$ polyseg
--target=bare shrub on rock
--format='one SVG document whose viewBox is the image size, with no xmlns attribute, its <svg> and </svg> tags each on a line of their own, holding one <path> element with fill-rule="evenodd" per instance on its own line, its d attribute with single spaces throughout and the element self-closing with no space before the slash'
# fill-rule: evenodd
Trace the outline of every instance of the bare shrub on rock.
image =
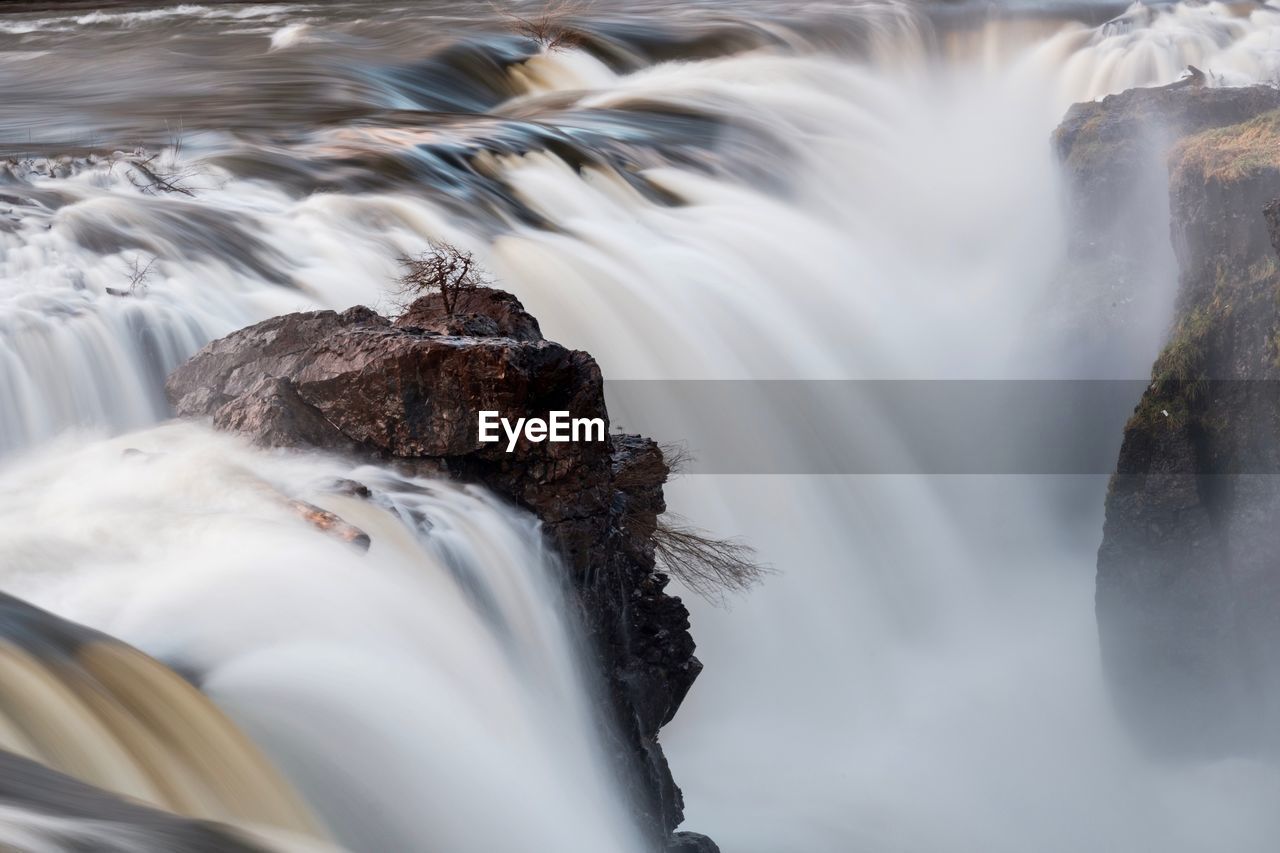
<svg viewBox="0 0 1280 853">
<path fill-rule="evenodd" d="M 659 568 L 678 579 L 694 593 L 713 603 L 723 604 L 728 594 L 745 591 L 760 582 L 772 569 L 758 561 L 756 550 L 737 538 L 718 539 L 688 524 L 684 518 L 667 512 L 658 519 L 653 537 L 655 554 Z"/>
<path fill-rule="evenodd" d="M 445 311 L 449 314 L 455 313 L 458 297 L 464 293 L 492 286 L 492 280 L 475 258 L 474 253 L 445 242 L 432 242 L 428 251 L 415 255 L 402 256 L 397 260 L 403 271 L 396 281 L 398 286 L 396 293 L 398 306 L 403 309 L 422 296 L 439 293 Z"/>
<path fill-rule="evenodd" d="M 533 41 L 546 50 L 551 52 L 573 48 L 581 42 L 582 33 L 570 24 L 570 20 L 585 13 L 590 7 L 590 3 L 583 0 L 546 0 L 539 9 L 530 13 L 519 13 L 511 9 L 494 5 L 495 11 L 505 19 L 513 32 Z"/>
<path fill-rule="evenodd" d="M 737 538 L 717 538 L 691 524 L 685 518 L 670 512 L 665 512 L 652 520 L 639 521 L 643 534 L 652 537 L 657 567 L 678 580 L 692 592 L 714 604 L 723 605 L 730 594 L 743 592 L 754 586 L 773 570 L 769 565 L 760 562 L 754 548 Z M 684 472 L 693 462 L 693 454 L 684 443 L 662 443 L 660 448 L 669 476 Z M 614 482 L 625 490 L 634 487 L 625 473 Z"/>
</svg>

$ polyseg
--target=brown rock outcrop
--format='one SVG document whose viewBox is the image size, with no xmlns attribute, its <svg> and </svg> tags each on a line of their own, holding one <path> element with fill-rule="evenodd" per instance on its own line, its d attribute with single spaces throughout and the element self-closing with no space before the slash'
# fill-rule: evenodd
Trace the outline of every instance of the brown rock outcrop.
<svg viewBox="0 0 1280 853">
<path fill-rule="evenodd" d="M 462 294 L 454 312 L 445 312 L 438 295 L 421 298 L 393 322 L 365 308 L 288 315 L 268 320 L 211 343 L 168 378 L 167 392 L 179 416 L 211 418 L 217 427 L 242 433 L 267 446 L 308 446 L 384 460 L 417 472 L 436 472 L 485 485 L 541 518 L 549 544 L 562 556 L 605 677 L 619 766 L 630 776 L 637 812 L 660 850 L 682 818 L 682 802 L 657 739 L 659 727 L 670 721 L 700 670 L 684 604 L 663 591 L 668 579 L 656 570 L 651 532 L 663 507 L 662 486 L 670 472 L 656 443 L 637 436 L 608 435 L 601 373 L 591 356 L 543 339 L 536 323 L 511 294 L 484 289 Z M 505 442 L 481 443 L 478 432 L 478 413 L 486 409 L 511 419 L 567 411 L 575 418 L 601 418 L 606 424 L 605 440 L 557 443 L 520 438 L 510 454 Z"/>
</svg>

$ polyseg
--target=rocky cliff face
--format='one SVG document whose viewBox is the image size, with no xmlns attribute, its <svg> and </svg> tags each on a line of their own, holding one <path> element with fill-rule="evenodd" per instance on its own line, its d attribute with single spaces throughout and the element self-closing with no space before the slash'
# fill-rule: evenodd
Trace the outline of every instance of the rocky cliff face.
<svg viewBox="0 0 1280 853">
<path fill-rule="evenodd" d="M 1052 307 L 1063 320 L 1063 334 L 1075 352 L 1087 351 L 1080 364 L 1070 366 L 1075 376 L 1109 376 L 1114 364 L 1131 364 L 1150 358 L 1152 342 L 1162 340 L 1170 323 L 1167 294 L 1178 275 L 1178 264 L 1169 242 L 1168 152 L 1181 139 L 1199 132 L 1233 125 L 1280 106 L 1280 90 L 1262 86 L 1232 89 L 1213 89 L 1176 83 L 1168 87 L 1132 90 L 1097 101 L 1073 105 L 1054 135 L 1053 144 L 1065 168 L 1070 227 L 1066 270 L 1057 287 L 1057 304 Z"/>
<path fill-rule="evenodd" d="M 1109 182 L 1148 168 L 1121 137 L 1156 121 L 1166 141 L 1142 154 L 1168 175 L 1172 244 L 1179 266 L 1176 315 L 1167 343 L 1154 365 L 1150 385 L 1125 428 L 1123 444 L 1107 498 L 1104 537 L 1099 551 L 1096 605 L 1103 659 L 1117 700 L 1139 737 L 1164 753 L 1220 754 L 1280 746 L 1280 529 L 1280 405 L 1276 380 L 1280 378 L 1280 281 L 1264 208 L 1280 191 L 1280 113 L 1274 112 L 1280 92 L 1259 86 L 1251 89 L 1138 90 L 1072 111 L 1076 122 L 1094 123 L 1099 130 L 1091 136 L 1082 127 L 1059 130 L 1058 139 L 1073 175 L 1084 159 Z M 1101 149 L 1073 162 L 1074 145 L 1111 134 L 1116 140 L 1111 156 Z M 1076 191 L 1106 198 L 1117 190 L 1082 176 Z M 1082 210 L 1104 202 L 1085 199 Z"/>
<path fill-rule="evenodd" d="M 481 483 L 539 516 L 550 545 L 563 557 L 588 633 L 600 661 L 614 727 L 609 731 L 621 769 L 629 779 L 640 823 L 652 831 L 655 849 L 715 850 L 708 840 L 686 833 L 671 834 L 682 818 L 682 800 L 658 741 L 659 728 L 670 721 L 699 672 L 685 606 L 664 591 L 668 578 L 655 570 L 652 534 L 663 504 L 662 486 L 669 472 L 660 449 L 649 439 L 614 434 L 599 442 L 533 442 L 523 437 L 509 454 L 505 443 L 479 442 L 478 412 L 491 409 L 507 417 L 546 417 L 550 411 L 567 411 L 577 418 L 607 418 L 600 372 L 591 356 L 543 339 L 537 324 L 510 294 L 483 289 L 462 295 L 450 314 L 435 295 L 422 298 L 394 322 L 364 308 L 287 315 L 264 322 L 213 342 L 170 376 L 166 391 L 179 416 L 211 417 L 217 427 L 243 433 L 267 446 L 306 446 L 366 456 L 421 473 L 435 473 Z"/>
<path fill-rule="evenodd" d="M 1166 175 L 1165 160 L 1159 155 L 1188 135 L 1245 122 L 1267 111 L 1280 108 L 1280 89 L 1265 86 L 1219 89 L 1180 84 L 1163 87 L 1131 90 L 1096 101 L 1072 105 L 1053 137 L 1053 145 L 1066 168 L 1071 205 L 1078 215 L 1072 218 L 1084 230 L 1098 236 L 1138 212 L 1134 206 L 1142 203 L 1140 188 L 1151 180 L 1163 192 Z M 1164 230 L 1163 221 L 1153 227 Z"/>
</svg>

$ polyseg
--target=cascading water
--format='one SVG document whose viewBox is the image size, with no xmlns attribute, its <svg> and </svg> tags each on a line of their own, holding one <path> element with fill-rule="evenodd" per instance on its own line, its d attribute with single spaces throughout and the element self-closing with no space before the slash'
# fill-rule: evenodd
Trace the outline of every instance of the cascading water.
<svg viewBox="0 0 1280 853">
<path fill-rule="evenodd" d="M 1071 378 L 1082 357 L 1055 314 L 1067 231 L 1048 136 L 1069 102 L 1171 80 L 1193 63 L 1219 84 L 1272 79 L 1280 62 L 1280 9 L 1216 4 L 1134 7 L 1105 24 L 907 5 L 701 4 L 688 8 L 592 9 L 579 47 L 542 54 L 499 30 L 487 5 L 402 8 L 373 3 L 178 8 L 0 20 L 0 85 L 18 95 L 0 116 L 12 152 L 164 144 L 181 118 L 194 196 L 154 190 L 125 153 L 79 163 L 24 157 L 0 192 L 0 454 L 21 452 L 73 427 L 124 431 L 160 418 L 159 378 L 207 339 L 280 311 L 379 301 L 401 255 L 437 238 L 477 249 L 556 340 L 593 352 L 611 379 L 838 379 Z M 593 722 L 531 524 L 478 494 L 311 458 L 267 457 L 190 426 L 114 439 L 69 438 L 7 465 L 0 536 L 5 591 L 119 637 L 199 678 L 201 687 L 261 745 L 340 841 L 356 849 L 631 850 L 637 845 L 589 736 Z M 1280 774 L 1261 761 L 1163 767 L 1138 754 L 1117 725 L 1102 687 L 1092 609 L 1093 558 L 1101 522 L 1103 477 L 697 476 L 671 489 L 672 507 L 720 533 L 745 534 L 777 572 L 729 611 L 695 605 L 695 630 L 707 669 L 665 738 L 691 821 L 731 851 L 1270 850 L 1280 830 L 1273 810 Z M 1088 369 L 1102 378 L 1145 378 L 1168 319 L 1174 281 L 1155 279 L 1152 312 L 1120 355 Z M 279 492 L 317 502 L 373 535 L 368 556 L 313 534 L 277 500 Z M 428 517 L 433 527 L 416 533 L 383 508 L 322 493 L 323 482 L 349 475 L 378 487 L 403 518 Z M 791 443 L 786 413 L 761 412 L 754 426 L 767 446 Z M 69 60 L 114 56 L 111 87 Z M 125 293 L 131 269 L 155 262 L 146 294 Z M 615 400 L 614 422 L 644 417 Z M 143 462 L 125 447 L 164 452 Z"/>
<path fill-rule="evenodd" d="M 5 711 L 0 723 L 6 799 L 12 797 L 14 787 L 22 785 L 33 809 L 14 809 L 0 827 L 0 839 L 15 846 L 25 821 L 39 822 L 41 798 L 60 784 L 53 777 L 36 780 L 24 759 L 138 802 L 188 817 L 237 823 L 275 834 L 290 833 L 295 849 L 325 835 L 303 804 L 256 749 L 194 686 L 139 652 L 6 596 L 1 602 L 5 638 L 0 644 L 0 701 Z M 92 802 L 96 795 L 63 790 L 58 794 Z M 56 820 L 43 835 L 59 836 Z M 89 839 L 110 834 L 88 831 Z"/>
<path fill-rule="evenodd" d="M 629 819 L 615 799 L 594 738 L 591 707 L 550 559 L 534 522 L 482 493 L 310 456 L 269 456 L 186 425 L 73 448 L 55 446 L 9 468 L 2 476 L 5 507 L 0 558 L 6 588 L 27 601 L 107 631 L 189 674 L 274 760 L 337 840 L 355 849 L 501 849 L 634 850 Z M 371 536 L 367 554 L 338 538 L 319 536 L 290 505 L 298 499 L 326 507 Z M 325 490 L 353 477 L 375 493 L 370 501 Z"/>
</svg>

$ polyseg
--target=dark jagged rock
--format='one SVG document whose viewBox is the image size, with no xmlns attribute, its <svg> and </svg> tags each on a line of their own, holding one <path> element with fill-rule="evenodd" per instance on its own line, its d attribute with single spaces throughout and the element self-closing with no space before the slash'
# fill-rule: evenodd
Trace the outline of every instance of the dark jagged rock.
<svg viewBox="0 0 1280 853">
<path fill-rule="evenodd" d="M 670 472 L 656 443 L 636 436 L 608 435 L 601 371 L 589 355 L 543 339 L 536 322 L 510 294 L 482 289 L 460 295 L 453 314 L 444 310 L 439 294 L 420 298 L 394 323 L 365 308 L 286 315 L 249 327 L 210 344 L 168 378 L 167 392 L 179 416 L 212 418 L 217 427 L 243 433 L 266 446 L 322 448 L 387 461 L 416 472 L 441 473 L 485 485 L 539 516 L 550 545 L 563 557 L 589 633 L 600 656 L 616 727 L 612 731 L 620 766 L 630 776 L 637 812 L 660 850 L 683 817 L 682 800 L 657 739 L 659 727 L 670 721 L 700 670 L 684 604 L 664 591 L 668 578 L 656 572 L 652 536 L 658 514 L 665 509 L 661 488 Z M 504 417 L 546 417 L 550 411 L 569 411 L 574 418 L 601 418 L 606 424 L 605 441 L 555 443 L 520 440 L 511 454 L 505 444 L 479 442 L 478 412 L 496 410 Z"/>
<path fill-rule="evenodd" d="M 1191 134 L 1174 143 L 1168 163 L 1173 244 L 1180 270 L 1175 326 L 1152 371 L 1152 382 L 1128 424 L 1107 499 L 1104 537 L 1099 551 L 1096 607 L 1104 665 L 1120 708 L 1147 745 L 1167 754 L 1222 754 L 1280 747 L 1280 524 L 1280 373 L 1280 277 L 1267 228 L 1277 222 L 1277 207 L 1263 208 L 1280 190 L 1280 112 L 1263 112 L 1280 93 L 1247 90 L 1181 89 L 1201 117 L 1231 115 L 1245 122 Z M 1139 115 L 1161 108 L 1171 94 L 1128 92 L 1126 102 Z M 1262 114 L 1240 116 L 1248 108 Z"/>
<path fill-rule="evenodd" d="M 672 840 L 667 849 L 667 853 L 720 853 L 720 848 L 709 838 L 701 834 L 689 832 L 679 832 L 674 834 Z"/>
</svg>

